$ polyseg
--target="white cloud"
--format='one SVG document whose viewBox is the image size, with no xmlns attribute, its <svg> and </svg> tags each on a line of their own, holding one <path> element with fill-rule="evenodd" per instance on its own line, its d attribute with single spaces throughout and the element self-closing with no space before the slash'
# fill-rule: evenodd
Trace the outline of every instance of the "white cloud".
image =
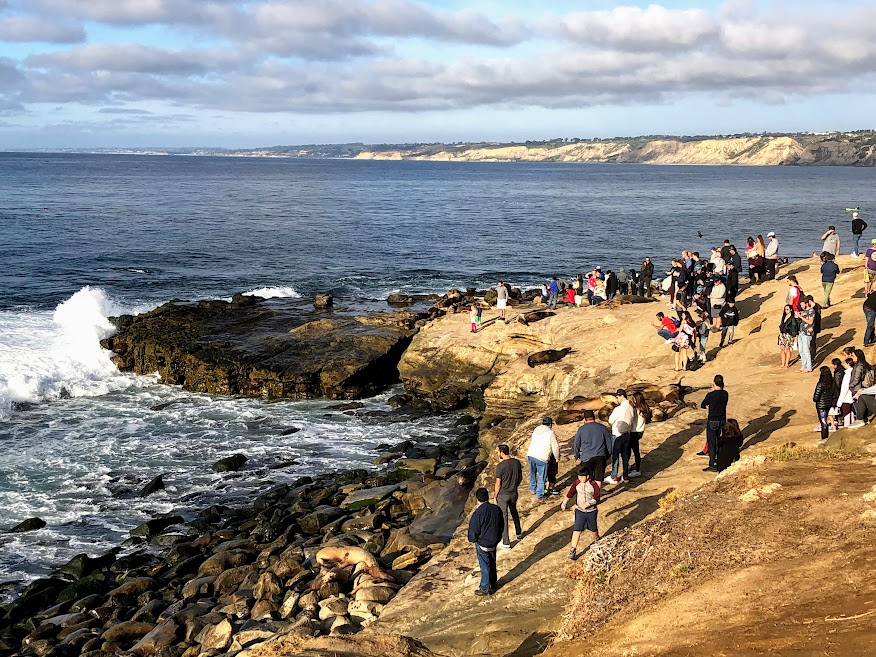
<svg viewBox="0 0 876 657">
<path fill-rule="evenodd" d="M 0 42 L 37 42 L 60 43 L 77 43 L 85 40 L 85 31 L 79 24 L 69 21 L 60 22 L 29 15 L 13 15 L 0 18 Z"/>
</svg>

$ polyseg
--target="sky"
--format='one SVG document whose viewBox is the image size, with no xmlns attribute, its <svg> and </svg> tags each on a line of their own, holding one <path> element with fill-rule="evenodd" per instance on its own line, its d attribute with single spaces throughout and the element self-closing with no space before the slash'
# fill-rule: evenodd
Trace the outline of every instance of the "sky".
<svg viewBox="0 0 876 657">
<path fill-rule="evenodd" d="M 740 0 L 650 3 L 601 1 L 437 0 L 0 0 L 0 148 L 211 146 L 241 148 L 286 144 L 506 141 L 669 134 L 688 135 L 871 129 L 876 101 L 876 0 Z"/>
</svg>

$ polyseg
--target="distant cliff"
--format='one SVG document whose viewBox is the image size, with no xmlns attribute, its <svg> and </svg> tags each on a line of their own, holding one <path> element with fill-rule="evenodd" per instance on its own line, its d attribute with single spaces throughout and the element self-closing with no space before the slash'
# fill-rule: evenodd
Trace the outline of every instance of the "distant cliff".
<svg viewBox="0 0 876 657">
<path fill-rule="evenodd" d="M 545 143 L 507 144 L 418 145 L 406 147 L 367 147 L 356 155 L 355 159 L 506 162 L 559 162 L 742 165 L 803 165 L 876 166 L 876 132 L 821 135 L 708 137 L 704 138 L 642 138 L 583 141 L 557 140 Z"/>
</svg>

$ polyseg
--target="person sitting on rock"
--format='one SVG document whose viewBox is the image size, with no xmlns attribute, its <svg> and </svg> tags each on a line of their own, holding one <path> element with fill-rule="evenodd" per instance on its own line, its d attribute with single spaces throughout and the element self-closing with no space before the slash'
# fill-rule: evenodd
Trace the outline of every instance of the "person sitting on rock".
<svg viewBox="0 0 876 657">
<path fill-rule="evenodd" d="M 561 505 L 561 509 L 565 510 L 572 499 L 575 499 L 573 531 L 568 556 L 572 561 L 578 557 L 577 549 L 581 534 L 586 530 L 593 534 L 591 544 L 599 539 L 597 516 L 597 506 L 600 500 L 600 487 L 598 483 L 592 480 L 590 471 L 586 465 L 580 465 L 577 472 L 578 476 L 572 484 Z"/>
<path fill-rule="evenodd" d="M 530 440 L 527 456 L 528 465 L 530 470 L 529 487 L 538 500 L 545 500 L 545 492 L 548 464 L 551 454 L 559 462 L 559 447 L 556 435 L 552 429 L 553 421 L 551 417 L 545 417 L 540 425 L 534 430 Z"/>
<path fill-rule="evenodd" d="M 496 548 L 500 541 L 502 534 L 503 513 L 499 506 L 489 503 L 489 496 L 486 488 L 481 487 L 476 490 L 475 495 L 478 504 L 470 518 L 467 537 L 469 542 L 474 543 L 481 577 L 479 588 L 474 594 L 481 596 L 492 595 L 497 587 Z"/>
</svg>

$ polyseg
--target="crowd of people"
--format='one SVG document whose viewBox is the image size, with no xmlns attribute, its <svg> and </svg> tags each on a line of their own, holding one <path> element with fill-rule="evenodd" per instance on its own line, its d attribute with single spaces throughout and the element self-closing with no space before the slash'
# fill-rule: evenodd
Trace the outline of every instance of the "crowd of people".
<svg viewBox="0 0 876 657">
<path fill-rule="evenodd" d="M 672 316 L 656 312 L 657 335 L 675 351 L 675 370 L 695 369 L 708 360 L 707 346 L 710 334 L 720 332 L 719 349 L 732 344 L 741 313 L 735 302 L 743 269 L 741 255 L 728 239 L 704 260 L 697 251 L 684 251 L 673 261 L 657 293 L 666 295 Z M 606 486 L 622 486 L 643 473 L 640 443 L 652 413 L 642 392 L 617 389 L 615 405 L 606 423 L 598 422 L 594 412 L 586 409 L 571 445 L 576 474 L 560 505 L 575 510 L 568 558 L 577 559 L 582 535 L 589 532 L 592 542 L 599 539 L 598 507 Z M 522 463 L 512 456 L 507 444 L 498 445 L 499 461 L 495 474 L 495 504 L 491 504 L 486 488 L 476 490 L 478 505 L 470 521 L 468 539 L 475 544 L 482 577 L 476 595 L 491 595 L 497 587 L 496 549 L 511 549 L 509 525 L 513 523 L 516 541 L 524 536 L 517 507 L 519 486 L 523 479 Z M 813 395 L 822 440 L 840 428 L 861 426 L 876 415 L 876 367 L 870 366 L 862 349 L 846 347 L 841 358 L 832 358 L 831 367 L 822 365 Z M 823 308 L 830 308 L 832 289 L 840 270 L 835 261 L 840 252 L 840 239 L 833 225 L 821 237 L 822 305 L 803 291 L 795 275 L 787 275 L 788 293 L 779 324 L 778 344 L 783 368 L 791 367 L 793 352 L 798 352 L 802 373 L 813 371 Z M 647 257 L 638 268 L 601 271 L 600 267 L 571 281 L 554 277 L 542 289 L 542 295 L 549 308 L 565 305 L 598 305 L 620 294 L 654 295 L 654 264 Z M 728 397 L 721 374 L 713 376 L 713 388 L 700 404 L 707 411 L 705 445 L 698 455 L 709 458 L 704 471 L 719 472 L 738 460 L 744 439 L 737 420 L 727 417 Z M 550 416 L 533 431 L 527 450 L 530 491 L 537 501 L 549 501 L 557 492 L 555 485 L 561 447 Z M 746 239 L 747 281 L 752 285 L 776 278 L 781 260 L 776 233 L 768 232 L 766 243 L 761 235 Z M 866 321 L 864 347 L 876 345 L 876 294 L 871 283 L 876 279 L 876 238 L 866 253 L 864 314 Z M 853 255 L 858 256 L 860 238 L 867 227 L 856 210 L 852 215 Z"/>
</svg>

